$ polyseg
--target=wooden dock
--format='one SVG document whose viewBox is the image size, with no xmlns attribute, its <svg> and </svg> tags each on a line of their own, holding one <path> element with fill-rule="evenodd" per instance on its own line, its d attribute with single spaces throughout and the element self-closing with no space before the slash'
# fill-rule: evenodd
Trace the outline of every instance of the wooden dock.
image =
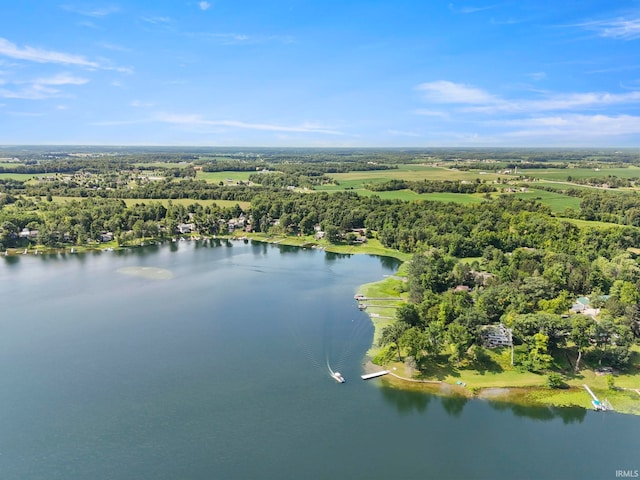
<svg viewBox="0 0 640 480">
<path fill-rule="evenodd" d="M 583 386 L 591 396 L 593 398 L 592 403 L 595 409 L 601 411 L 606 411 L 607 407 L 601 402 L 586 384 L 583 384 Z"/>
<path fill-rule="evenodd" d="M 382 370 L 384 371 L 380 371 L 369 374 L 361 375 L 361 378 L 364 380 L 368 380 L 370 379 L 379 377 L 387 374 L 390 373 L 388 370 Z"/>
</svg>

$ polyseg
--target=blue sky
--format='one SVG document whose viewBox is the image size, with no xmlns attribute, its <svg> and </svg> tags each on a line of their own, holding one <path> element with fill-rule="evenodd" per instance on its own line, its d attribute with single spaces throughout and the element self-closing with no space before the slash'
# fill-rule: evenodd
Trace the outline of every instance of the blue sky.
<svg viewBox="0 0 640 480">
<path fill-rule="evenodd" d="M 182 0 L 82 2 L 74 0 L 22 0 L 3 3 L 0 33 L 0 144 L 53 144 L 340 147 L 463 146 L 547 147 L 640 146 L 640 1 L 619 0 L 507 1 L 365 0 Z"/>
</svg>

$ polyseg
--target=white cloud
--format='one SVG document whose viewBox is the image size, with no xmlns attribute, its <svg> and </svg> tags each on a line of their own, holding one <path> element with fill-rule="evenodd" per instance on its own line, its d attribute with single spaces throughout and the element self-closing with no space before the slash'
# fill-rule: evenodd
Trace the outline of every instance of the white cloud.
<svg viewBox="0 0 640 480">
<path fill-rule="evenodd" d="M 501 4 L 497 4 L 477 7 L 473 6 L 459 7 L 455 7 L 453 3 L 449 3 L 449 8 L 452 12 L 456 13 L 467 14 L 475 13 L 488 10 L 491 10 L 502 6 Z"/>
<path fill-rule="evenodd" d="M 12 58 L 40 63 L 53 63 L 74 65 L 92 68 L 100 68 L 99 63 L 88 60 L 83 56 L 31 47 L 27 46 L 22 49 L 13 43 L 3 38 L 0 38 L 0 54 Z"/>
<path fill-rule="evenodd" d="M 332 128 L 317 124 L 307 122 L 297 125 L 282 125 L 258 123 L 253 123 L 235 120 L 210 120 L 198 114 L 187 114 L 157 113 L 147 118 L 96 122 L 91 125 L 104 126 L 110 126 L 140 124 L 158 122 L 178 126 L 193 128 L 205 127 L 221 132 L 227 129 L 236 129 L 294 133 L 317 133 L 329 135 L 343 135 L 343 133 Z"/>
<path fill-rule="evenodd" d="M 320 125 L 312 123 L 304 123 L 300 125 L 289 126 L 270 124 L 255 123 L 233 120 L 208 120 L 197 114 L 163 114 L 156 114 L 153 118 L 156 121 L 177 125 L 196 126 L 202 126 L 225 127 L 255 130 L 285 132 L 312 133 L 319 133 L 333 135 L 342 135 L 342 133 L 333 129 Z"/>
<path fill-rule="evenodd" d="M 125 67 L 117 67 L 89 60 L 84 57 L 84 56 L 32 47 L 28 46 L 20 47 L 4 38 L 0 38 L 0 54 L 11 58 L 39 63 L 48 63 L 77 66 L 92 69 L 114 70 L 124 73 L 131 73 L 133 69 Z"/>
<path fill-rule="evenodd" d="M 507 99 L 495 95 L 472 86 L 445 81 L 435 81 L 421 84 L 416 87 L 422 94 L 424 100 L 433 104 L 446 104 L 459 105 L 459 111 L 490 114 L 503 113 L 532 113 L 550 111 L 573 110 L 581 110 L 636 103 L 640 103 L 640 90 L 622 93 L 597 92 L 571 93 L 555 93 L 543 92 L 535 98 Z M 416 110 L 417 114 L 434 116 L 438 115 L 433 110 Z"/>
<path fill-rule="evenodd" d="M 535 81 L 538 81 L 543 79 L 546 78 L 546 73 L 544 72 L 533 72 L 525 75 Z"/>
<path fill-rule="evenodd" d="M 0 97 L 16 99 L 39 100 L 58 97 L 62 96 L 59 90 L 47 86 L 35 84 L 14 90 L 4 88 L 0 88 Z"/>
<path fill-rule="evenodd" d="M 87 8 L 82 8 L 71 5 L 66 4 L 59 6 L 63 9 L 70 12 L 85 16 L 94 17 L 103 17 L 120 11 L 119 7 L 113 6 L 106 7 L 100 8 L 95 8 L 91 9 Z"/>
<path fill-rule="evenodd" d="M 151 16 L 148 16 L 146 17 L 141 17 L 141 21 L 142 20 L 148 23 L 155 24 L 168 24 L 172 22 L 172 19 L 169 17 Z"/>
<path fill-rule="evenodd" d="M 82 85 L 88 83 L 89 81 L 88 79 L 71 75 L 66 73 L 62 73 L 50 77 L 40 78 L 33 80 L 32 83 L 42 85 Z"/>
<path fill-rule="evenodd" d="M 102 48 L 114 51 L 124 52 L 128 52 L 131 51 L 129 48 L 114 44 L 106 42 L 98 42 L 100 43 L 96 44 Z"/>
<path fill-rule="evenodd" d="M 568 114 L 564 115 L 531 118 L 497 122 L 508 126 L 523 127 L 522 129 L 509 132 L 507 136 L 517 136 L 521 137 L 530 136 L 546 137 L 559 136 L 578 137 L 588 139 L 592 137 L 605 137 L 640 134 L 640 116 L 624 115 L 613 116 L 607 115 L 590 115 Z"/>
<path fill-rule="evenodd" d="M 606 106 L 634 103 L 640 102 L 640 91 L 633 91 L 628 93 L 618 94 L 614 94 L 606 92 L 597 92 L 554 94 L 548 94 L 539 99 L 509 100 L 500 100 L 493 103 L 481 106 L 468 106 L 464 111 L 487 113 L 509 112 L 513 113 L 520 112 L 536 112 L 566 110 L 576 110 L 598 108 Z"/>
<path fill-rule="evenodd" d="M 219 44 L 224 45 L 260 44 L 270 43 L 291 44 L 295 42 L 295 38 L 288 35 L 251 35 L 240 33 L 222 33 L 200 32 L 188 32 L 184 35 L 191 37 L 211 40 Z"/>
<path fill-rule="evenodd" d="M 627 19 L 621 18 L 614 20 L 608 20 L 589 22 L 577 25 L 578 26 L 595 31 L 602 37 L 624 40 L 634 40 L 640 38 L 640 18 Z"/>
<path fill-rule="evenodd" d="M 480 89 L 462 84 L 442 80 L 440 81 L 428 82 L 420 84 L 415 88 L 422 93 L 425 100 L 436 103 L 452 103 L 475 104 L 482 104 L 493 103 L 497 101 L 495 97 Z"/>
<path fill-rule="evenodd" d="M 211 6 L 212 5 L 208 2 L 206 1 L 202 1 L 198 3 L 199 8 L 204 11 L 208 10 Z"/>
</svg>

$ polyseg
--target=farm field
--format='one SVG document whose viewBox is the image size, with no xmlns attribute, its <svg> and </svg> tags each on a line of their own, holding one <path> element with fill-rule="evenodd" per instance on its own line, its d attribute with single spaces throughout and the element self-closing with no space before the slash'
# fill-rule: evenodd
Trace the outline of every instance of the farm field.
<svg viewBox="0 0 640 480">
<path fill-rule="evenodd" d="M 547 180 L 560 181 L 566 181 L 569 176 L 576 179 L 593 178 L 595 177 L 600 178 L 611 175 L 621 178 L 629 178 L 640 177 L 640 167 L 634 166 L 630 166 L 627 168 L 601 168 L 598 170 L 591 168 L 577 168 L 555 169 L 518 169 L 518 174 Z"/>
<path fill-rule="evenodd" d="M 22 181 L 27 181 L 32 179 L 35 175 L 36 174 L 31 174 L 9 173 L 0 173 L 0 179 L 12 179 Z"/>
<path fill-rule="evenodd" d="M 442 167 L 437 167 L 422 165 L 401 165 L 398 169 L 369 171 L 361 171 L 332 174 L 327 175 L 341 183 L 345 182 L 358 181 L 362 184 L 366 183 L 379 182 L 394 179 L 400 179 L 412 181 L 427 180 L 475 180 L 477 177 L 488 180 L 494 180 L 501 176 L 495 173 L 491 173 L 481 174 L 475 171 L 464 171 Z"/>
<path fill-rule="evenodd" d="M 512 194 L 518 198 L 538 200 L 541 203 L 550 207 L 553 212 L 558 213 L 562 213 L 568 208 L 579 210 L 581 198 L 568 196 L 560 193 L 531 189 L 526 192 L 517 192 Z"/>
<path fill-rule="evenodd" d="M 248 181 L 250 175 L 256 172 L 251 171 L 244 171 L 240 172 L 236 171 L 205 172 L 199 171 L 196 178 L 198 179 L 202 179 L 208 182 L 217 184 L 221 181 L 227 184 L 227 179 L 230 179 L 234 181 Z"/>
</svg>

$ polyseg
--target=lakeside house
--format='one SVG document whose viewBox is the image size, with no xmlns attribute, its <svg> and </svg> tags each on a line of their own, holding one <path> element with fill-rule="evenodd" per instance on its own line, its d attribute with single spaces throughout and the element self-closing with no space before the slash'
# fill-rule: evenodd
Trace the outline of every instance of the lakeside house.
<svg viewBox="0 0 640 480">
<path fill-rule="evenodd" d="M 98 240 L 101 242 L 109 242 L 113 240 L 114 238 L 114 234 L 111 232 L 101 232 L 98 237 Z"/>
<path fill-rule="evenodd" d="M 577 297 L 576 301 L 570 309 L 570 311 L 577 314 L 581 314 L 593 317 L 594 318 L 600 314 L 600 308 L 595 308 L 591 305 L 591 301 L 587 296 Z M 605 301 L 609 297 L 604 295 L 599 298 Z"/>
<path fill-rule="evenodd" d="M 179 234 L 183 234 L 190 233 L 195 230 L 195 224 L 191 223 L 179 223 L 176 228 Z"/>
<path fill-rule="evenodd" d="M 37 238 L 38 234 L 38 230 L 29 230 L 31 229 L 25 227 L 19 233 L 19 237 L 22 238 L 33 239 Z"/>
<path fill-rule="evenodd" d="M 488 348 L 505 347 L 512 347 L 512 330 L 507 328 L 502 324 L 497 325 L 486 325 L 481 327 L 481 335 L 484 346 Z"/>
</svg>

